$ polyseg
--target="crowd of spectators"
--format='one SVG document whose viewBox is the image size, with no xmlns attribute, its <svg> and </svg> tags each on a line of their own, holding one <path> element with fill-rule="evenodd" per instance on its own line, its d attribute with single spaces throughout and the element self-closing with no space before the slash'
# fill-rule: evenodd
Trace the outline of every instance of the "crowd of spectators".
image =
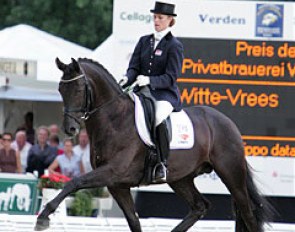
<svg viewBox="0 0 295 232">
<path fill-rule="evenodd" d="M 76 143 L 70 138 L 60 139 L 60 130 L 57 124 L 53 124 L 49 126 L 41 126 L 35 130 L 31 125 L 32 115 L 25 115 L 26 125 L 19 127 L 13 137 L 11 133 L 6 132 L 0 135 L 0 172 L 19 173 L 23 173 L 30 172 L 36 174 L 40 177 L 43 175 L 45 170 L 48 169 L 50 173 L 58 172 L 71 178 L 92 170 L 90 163 L 90 149 L 88 136 L 86 130 L 81 130 Z M 27 135 L 29 131 L 30 136 Z"/>
</svg>

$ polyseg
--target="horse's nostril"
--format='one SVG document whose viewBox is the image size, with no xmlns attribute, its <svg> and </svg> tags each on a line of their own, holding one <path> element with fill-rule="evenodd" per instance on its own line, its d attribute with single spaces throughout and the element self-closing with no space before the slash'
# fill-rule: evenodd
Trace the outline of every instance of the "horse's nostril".
<svg viewBox="0 0 295 232">
<path fill-rule="evenodd" d="M 70 131 L 73 135 L 76 131 L 77 130 L 73 127 L 72 128 L 71 126 Z"/>
</svg>

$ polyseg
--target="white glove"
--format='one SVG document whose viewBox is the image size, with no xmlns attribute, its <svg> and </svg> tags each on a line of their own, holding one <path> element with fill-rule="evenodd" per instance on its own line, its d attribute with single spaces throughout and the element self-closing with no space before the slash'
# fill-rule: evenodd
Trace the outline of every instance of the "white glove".
<svg viewBox="0 0 295 232">
<path fill-rule="evenodd" d="M 150 84 L 150 78 L 147 76 L 141 75 L 140 74 L 137 78 L 136 82 L 140 87 L 145 86 Z"/>
<path fill-rule="evenodd" d="M 125 85 L 128 81 L 128 77 L 127 76 L 123 76 L 123 77 L 118 83 L 121 87 Z"/>
</svg>

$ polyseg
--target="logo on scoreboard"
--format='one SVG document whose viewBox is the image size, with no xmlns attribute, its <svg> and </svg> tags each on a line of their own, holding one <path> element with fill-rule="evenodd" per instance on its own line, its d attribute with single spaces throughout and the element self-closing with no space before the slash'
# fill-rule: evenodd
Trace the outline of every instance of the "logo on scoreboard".
<svg viewBox="0 0 295 232">
<path fill-rule="evenodd" d="M 284 7 L 283 5 L 275 4 L 257 4 L 256 13 L 256 36 L 259 37 L 282 37 L 283 35 L 283 23 Z"/>
</svg>

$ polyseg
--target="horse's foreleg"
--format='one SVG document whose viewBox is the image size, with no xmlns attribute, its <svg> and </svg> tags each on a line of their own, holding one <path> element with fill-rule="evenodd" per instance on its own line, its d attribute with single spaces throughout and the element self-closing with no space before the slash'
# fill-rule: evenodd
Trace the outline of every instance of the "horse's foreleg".
<svg viewBox="0 0 295 232">
<path fill-rule="evenodd" d="M 116 201 L 122 210 L 128 222 L 130 228 L 132 232 L 141 232 L 141 228 L 139 219 L 137 214 L 135 210 L 135 206 L 129 188 L 122 189 L 116 188 L 110 188 L 111 187 L 108 188 L 113 197 Z"/>
<path fill-rule="evenodd" d="M 111 169 L 106 166 L 92 171 L 80 177 L 75 178 L 67 183 L 66 184 L 61 192 L 52 200 L 47 204 L 43 210 L 39 215 L 36 223 L 35 230 L 39 231 L 47 229 L 49 226 L 49 215 L 54 212 L 61 202 L 70 194 L 80 189 L 88 188 L 101 187 L 107 186 L 111 180 L 110 176 L 112 175 Z"/>
<path fill-rule="evenodd" d="M 79 180 L 80 179 L 76 178 L 67 183 L 61 192 L 52 200 L 48 203 L 46 205 L 43 210 L 38 216 L 35 228 L 36 231 L 41 231 L 47 229 L 49 226 L 49 215 L 54 212 L 61 202 L 71 193 L 76 191 L 77 189 L 77 183 Z"/>
</svg>

